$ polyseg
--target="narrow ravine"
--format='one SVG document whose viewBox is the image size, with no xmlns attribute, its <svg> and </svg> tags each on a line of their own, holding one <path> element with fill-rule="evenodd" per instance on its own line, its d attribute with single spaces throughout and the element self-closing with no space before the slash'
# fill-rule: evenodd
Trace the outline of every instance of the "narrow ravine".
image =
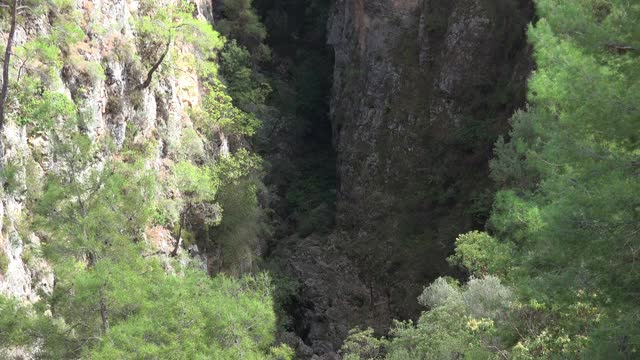
<svg viewBox="0 0 640 360">
<path fill-rule="evenodd" d="M 280 237 L 298 233 L 305 235 L 317 232 L 329 232 L 333 225 L 333 214 L 335 210 L 336 160 L 332 142 L 332 133 L 329 115 L 333 68 L 333 51 L 326 43 L 326 25 L 330 1 L 297 1 L 262 0 L 253 3 L 267 29 L 266 43 L 272 50 L 271 60 L 265 70 L 273 80 L 273 91 L 268 102 L 278 110 L 283 123 L 270 131 L 267 144 L 263 144 L 262 153 L 272 166 L 265 182 L 275 188 L 280 199 L 274 206 L 285 226 L 279 233 Z"/>
<path fill-rule="evenodd" d="M 496 138 L 506 132 L 510 115 L 524 103 L 525 81 L 532 66 L 524 30 L 533 13 L 530 1 L 481 2 L 475 5 L 426 1 L 401 4 L 389 1 L 349 2 L 256 0 L 255 4 L 269 32 L 267 42 L 273 50 L 273 75 L 283 83 L 275 89 L 272 102 L 295 120 L 295 126 L 281 129 L 265 156 L 273 166 L 266 180 L 281 195 L 274 206 L 283 224 L 269 248 L 267 259 L 298 286 L 285 306 L 291 330 L 316 354 L 336 353 L 351 327 L 371 327 L 379 334 L 385 334 L 393 319 L 416 319 L 422 309 L 416 299 L 425 285 L 442 275 L 463 276 L 446 261 L 459 234 L 484 227 L 495 191 L 488 177 L 488 164 Z"/>
</svg>

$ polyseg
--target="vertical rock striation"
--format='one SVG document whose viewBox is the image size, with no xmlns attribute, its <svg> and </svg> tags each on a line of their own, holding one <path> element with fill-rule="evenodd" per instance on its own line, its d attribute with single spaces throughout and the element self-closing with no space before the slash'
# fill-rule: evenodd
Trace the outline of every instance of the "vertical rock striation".
<svg viewBox="0 0 640 360">
<path fill-rule="evenodd" d="M 361 278 L 370 288 L 369 306 L 386 308 L 391 317 L 408 318 L 417 314 L 416 297 L 424 285 L 437 276 L 450 271 L 445 260 L 457 235 L 470 229 L 483 226 L 491 197 L 488 163 L 496 137 L 506 132 L 510 115 L 524 104 L 526 80 L 532 66 L 525 34 L 526 27 L 533 17 L 532 0 L 336 0 L 331 17 L 328 40 L 335 50 L 335 69 L 331 111 L 335 144 L 338 154 L 338 174 L 339 182 L 337 212 L 338 244 L 355 263 Z"/>
</svg>

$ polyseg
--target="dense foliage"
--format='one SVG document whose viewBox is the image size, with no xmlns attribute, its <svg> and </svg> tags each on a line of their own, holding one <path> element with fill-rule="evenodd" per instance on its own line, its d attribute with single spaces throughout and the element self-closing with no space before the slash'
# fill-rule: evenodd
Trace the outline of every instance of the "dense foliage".
<svg viewBox="0 0 640 360">
<path fill-rule="evenodd" d="M 509 140 L 498 140 L 491 166 L 493 178 L 500 188 L 485 232 L 474 232 L 459 236 L 451 263 L 465 267 L 474 277 L 462 287 L 440 279 L 427 288 L 421 298 L 429 308 L 416 323 L 398 323 L 391 332 L 391 340 L 379 341 L 369 333 L 355 332 L 344 348 L 355 358 L 422 359 L 479 359 L 502 358 L 525 359 L 635 359 L 640 350 L 639 261 L 640 235 L 638 163 L 640 159 L 640 61 L 640 6 L 633 2 L 618 0 L 584 0 L 576 1 L 536 0 L 537 12 L 540 18 L 529 30 L 537 67 L 529 83 L 529 107 L 513 117 Z"/>
<path fill-rule="evenodd" d="M 276 320 L 271 279 L 253 265 L 257 240 L 268 230 L 257 196 L 261 189 L 261 159 L 249 150 L 245 140 L 257 132 L 260 122 L 248 104 L 263 103 L 268 87 L 242 69 L 253 66 L 244 48 L 224 38 L 206 21 L 196 18 L 194 5 L 186 2 L 162 6 L 151 1 L 142 1 L 131 19 L 135 42 L 100 27 L 80 15 L 72 1 L 19 1 L 1 8 L 3 32 L 8 25 L 4 13 L 19 5 L 18 27 L 25 27 L 31 17 L 41 17 L 51 24 L 50 31 L 15 46 L 10 66 L 6 119 L 11 126 L 32 136 L 47 138 L 47 151 L 29 149 L 2 159 L 3 196 L 25 202 L 18 229 L 24 241 L 36 233 L 43 245 L 29 245 L 30 252 L 22 251 L 23 262 L 43 257 L 55 271 L 55 283 L 51 293 L 42 293 L 36 304 L 25 304 L 0 296 L 0 357 L 28 354 L 45 359 L 143 359 L 288 359 L 293 355 L 287 345 L 276 346 Z M 112 60 L 127 66 L 126 100 L 108 95 L 105 112 L 118 115 L 127 102 L 139 107 L 146 93 L 153 93 L 183 72 L 194 74 L 193 85 L 202 91 L 202 102 L 191 106 L 188 122 L 180 125 L 179 139 L 156 133 L 143 137 L 138 122 L 127 123 L 127 137 L 119 145 L 112 133 L 97 134 L 90 130 L 96 121 L 87 104 L 93 85 L 110 77 Z M 266 36 L 254 13 L 247 37 L 240 33 L 245 12 L 240 5 L 220 27 L 225 34 L 253 44 Z M 180 248 L 196 244 L 214 260 L 208 263 L 190 257 Z M 102 62 L 84 56 L 96 41 L 104 41 Z M 222 135 L 234 139 L 229 150 L 217 151 L 216 143 Z M 218 74 L 220 66 L 238 75 L 225 84 Z M 163 166 L 157 169 L 159 142 L 164 142 Z M 0 274 L 7 272 L 8 261 L 2 252 Z M 160 248 L 168 236 L 172 252 Z M 163 240 L 156 234 L 170 234 Z M 59 90 L 66 86 L 71 94 Z"/>
</svg>

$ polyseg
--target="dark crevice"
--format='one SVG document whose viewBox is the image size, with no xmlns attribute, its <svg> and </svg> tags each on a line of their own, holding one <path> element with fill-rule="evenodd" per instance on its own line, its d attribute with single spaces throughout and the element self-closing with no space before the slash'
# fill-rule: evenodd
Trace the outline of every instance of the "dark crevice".
<svg viewBox="0 0 640 360">
<path fill-rule="evenodd" d="M 273 92 L 268 102 L 281 112 L 284 124 L 269 135 L 268 149 L 262 149 L 263 156 L 270 162 L 271 169 L 266 179 L 267 184 L 275 189 L 280 201 L 274 207 L 283 224 L 276 237 L 282 237 L 297 233 L 307 235 L 313 232 L 327 232 L 333 225 L 333 216 L 335 205 L 336 171 L 329 108 L 333 69 L 333 51 L 326 43 L 326 27 L 329 5 L 329 1 L 306 0 L 302 1 L 280 0 L 255 0 L 254 5 L 267 29 L 267 44 L 272 50 L 272 60 L 263 70 L 271 75 Z"/>
<path fill-rule="evenodd" d="M 294 251 L 297 241 L 311 235 L 326 235 L 332 231 L 335 223 L 336 181 L 336 156 L 333 146 L 331 121 L 329 115 L 334 62 L 333 49 L 326 44 L 326 29 L 330 0 L 255 0 L 253 4 L 267 29 L 266 43 L 272 50 L 271 62 L 262 65 L 262 70 L 271 80 L 272 91 L 268 103 L 278 111 L 278 126 L 270 126 L 264 144 L 257 146 L 269 165 L 265 183 L 271 190 L 272 194 L 269 206 L 273 210 L 275 231 L 264 256 L 265 262 L 276 278 L 277 291 L 281 293 L 276 310 L 283 331 L 292 332 L 305 344 L 311 345 L 310 335 L 311 327 L 308 316 L 314 309 L 314 304 L 305 299 L 298 284 L 292 292 L 287 286 L 296 276 L 288 266 L 290 259 L 283 255 L 282 248 Z"/>
<path fill-rule="evenodd" d="M 307 309 L 312 309 L 314 304 L 304 304 L 306 303 L 297 297 L 295 300 L 285 306 L 284 310 L 291 319 L 290 325 L 287 330 L 293 331 L 302 341 L 308 345 L 310 345 L 309 340 L 309 336 L 311 328 L 308 322 L 305 318 L 305 313 Z"/>
</svg>

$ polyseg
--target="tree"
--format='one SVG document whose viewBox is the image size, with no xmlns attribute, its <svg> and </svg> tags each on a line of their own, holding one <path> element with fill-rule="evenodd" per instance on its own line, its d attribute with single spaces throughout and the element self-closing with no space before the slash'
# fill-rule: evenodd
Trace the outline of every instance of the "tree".
<svg viewBox="0 0 640 360">
<path fill-rule="evenodd" d="M 346 354 L 345 359 L 348 360 L 357 360 L 364 359 L 371 360 L 384 359 L 389 343 L 384 337 L 379 339 L 374 336 L 374 330 L 370 328 L 364 329 L 366 330 L 354 329 L 350 330 L 348 338 L 345 341 L 341 349 Z"/>
<path fill-rule="evenodd" d="M 142 8 L 143 16 L 141 16 L 137 24 L 137 29 L 139 33 L 139 48 L 144 59 L 157 59 L 152 62 L 144 80 L 135 88 L 139 91 L 150 86 L 154 75 L 165 61 L 173 45 L 177 42 L 191 45 L 194 51 L 190 54 L 193 58 L 190 64 L 196 67 L 200 76 L 205 77 L 213 75 L 216 70 L 216 65 L 212 61 L 215 57 L 216 52 L 221 49 L 224 43 L 218 34 L 207 21 L 194 18 L 194 4 L 184 2 L 178 6 L 168 6 L 158 7 L 151 2 L 145 2 Z"/>
<path fill-rule="evenodd" d="M 207 87 L 207 92 L 203 101 L 201 112 L 197 118 L 198 120 L 196 126 L 200 128 L 205 134 L 209 134 L 217 128 L 230 135 L 239 136 L 253 136 L 261 124 L 254 114 L 245 112 L 234 105 L 232 97 L 226 92 L 227 88 L 223 84 L 218 81 L 212 81 Z"/>
<path fill-rule="evenodd" d="M 511 290 L 502 284 L 498 278 L 491 276 L 479 279 L 473 277 L 466 286 L 461 287 L 447 279 L 439 278 L 426 288 L 418 299 L 421 304 L 429 308 L 420 317 L 417 322 L 409 321 L 402 322 L 396 321 L 390 331 L 390 339 L 374 338 L 372 329 L 362 332 L 352 330 L 342 349 L 347 353 L 346 359 L 362 360 L 367 359 L 455 359 L 460 358 L 483 359 L 494 359 L 496 350 L 500 353 L 505 352 L 500 349 L 501 341 L 496 330 L 502 327 L 510 314 L 513 297 Z"/>
<path fill-rule="evenodd" d="M 153 358 L 199 358 L 205 356 L 225 358 L 269 358 L 275 330 L 275 316 L 272 308 L 270 279 L 264 275 L 235 279 L 222 276 L 212 279 L 197 266 L 173 264 L 174 271 L 168 272 L 158 258 L 141 256 L 146 252 L 143 231 L 150 221 L 156 204 L 157 179 L 144 165 L 146 155 L 131 153 L 123 158 L 126 162 L 116 160 L 97 167 L 91 166 L 96 151 L 108 151 L 109 147 L 98 146 L 80 134 L 69 131 L 70 137 L 57 140 L 56 152 L 61 162 L 58 172 L 50 175 L 42 198 L 38 203 L 38 216 L 34 223 L 44 236 L 46 257 L 54 264 L 57 280 L 52 296 L 46 299 L 53 321 L 41 315 L 15 329 L 15 339 L 10 344 L 40 343 L 40 356 L 60 359 L 84 357 L 98 359 L 125 358 L 133 354 Z M 184 200 L 181 216 L 181 226 L 185 226 L 186 216 L 202 210 L 201 206 L 215 199 L 218 181 L 210 168 L 183 162 L 174 167 L 175 182 Z M 224 174 L 234 176 L 243 169 L 228 165 Z M 287 353 L 287 349 L 277 348 L 278 353 Z M 0 323 L 8 320 L 0 315 Z"/>
<path fill-rule="evenodd" d="M 524 305 L 514 323 L 520 341 L 512 350 L 519 356 L 549 356 L 561 358 L 630 358 L 640 342 L 640 333 L 632 324 L 640 314 L 637 296 L 640 273 L 634 264 L 639 260 L 640 240 L 637 212 L 640 183 L 636 178 L 640 132 L 637 128 L 640 75 L 638 44 L 640 9 L 628 2 L 615 0 L 565 2 L 537 0 L 540 19 L 528 32 L 534 47 L 537 69 L 529 83 L 529 109 L 514 115 L 510 141 L 498 140 L 491 165 L 492 176 L 501 188 L 496 197 L 488 228 L 492 235 L 469 234 L 459 240 L 455 259 L 474 272 L 487 270 L 505 277 L 515 288 Z"/>
<path fill-rule="evenodd" d="M 228 37 L 237 40 L 239 44 L 247 48 L 254 55 L 259 59 L 263 59 L 269 56 L 269 50 L 263 43 L 267 35 L 266 27 L 261 23 L 260 19 L 252 5 L 252 0 L 224 0 L 224 18 L 219 21 L 217 25 L 221 32 Z"/>
<path fill-rule="evenodd" d="M 209 358 L 286 359 L 292 356 L 291 349 L 283 345 L 272 349 L 276 327 L 270 280 L 265 274 L 233 278 L 220 275 L 211 279 L 197 260 L 183 258 L 179 261 L 149 253 L 146 230 L 157 217 L 160 204 L 170 199 L 178 206 L 176 255 L 185 229 L 197 224 L 209 229 L 222 221 L 218 190 L 223 183 L 241 194 L 234 211 L 234 201 L 222 201 L 238 218 L 225 224 L 225 233 L 236 233 L 245 223 L 241 218 L 248 214 L 248 221 L 254 221 L 257 204 L 255 184 L 244 180 L 259 159 L 239 150 L 235 156 L 221 159 L 214 165 L 203 155 L 195 160 L 190 152 L 172 168 L 173 192 L 159 192 L 161 182 L 150 169 L 147 149 L 126 145 L 118 151 L 107 136 L 90 137 L 83 131 L 85 118 L 78 111 L 77 99 L 58 91 L 62 65 L 87 65 L 81 57 L 74 57 L 73 44 L 86 38 L 69 2 L 52 1 L 42 7 L 51 26 L 48 32 L 17 46 L 9 44 L 4 65 L 3 98 L 4 120 L 23 126 L 30 133 L 45 134 L 53 148 L 42 191 L 29 192 L 24 230 L 37 233 L 43 243 L 43 254 L 55 270 L 56 280 L 52 295 L 44 295 L 39 303 L 27 307 L 0 296 L 0 352 L 15 346 L 26 346 L 39 358 L 66 359 L 88 358 L 103 359 L 139 357 L 158 358 Z M 207 22 L 194 19 L 192 5 L 158 8 L 152 1 L 143 1 L 138 26 L 139 48 L 150 60 L 148 72 L 138 88 L 147 88 L 166 66 L 184 66 L 217 84 L 215 55 L 224 42 Z M 207 136 L 222 127 L 241 136 L 251 134 L 259 124 L 255 118 L 233 106 L 233 100 L 220 87 L 216 99 L 210 98 Z M 175 44 L 190 48 L 179 58 L 174 56 Z M 15 13 L 11 33 L 21 20 Z M 21 1 L 16 0 L 12 9 L 19 12 Z M 199 139 L 198 130 L 192 130 L 188 135 Z M 78 76 L 92 75 L 81 71 Z"/>
<path fill-rule="evenodd" d="M 7 40 L 3 62 L 2 85 L 0 92 L 0 133 L 4 127 L 5 117 L 5 106 L 8 93 L 9 83 L 9 73 L 11 57 L 14 39 L 17 23 L 18 4 L 18 0 L 12 0 L 8 6 L 10 10 L 10 27 Z"/>
<path fill-rule="evenodd" d="M 258 202 L 258 195 L 261 190 L 261 159 L 245 150 L 239 150 L 235 155 L 218 159 L 215 170 L 220 179 L 220 186 L 216 200 L 223 210 L 224 215 L 218 225 L 209 229 L 206 234 L 207 242 L 207 248 L 211 244 L 215 245 L 215 251 L 221 259 L 218 269 L 233 274 L 241 274 L 252 270 L 255 257 L 255 251 L 260 239 L 269 235 L 269 228 L 266 223 L 265 212 Z"/>
<path fill-rule="evenodd" d="M 461 235 L 457 238 L 455 243 L 456 247 L 455 254 L 448 259 L 451 264 L 460 266 L 466 269 L 476 276 L 484 276 L 488 274 L 505 274 L 509 266 L 513 250 L 507 244 L 498 242 L 496 239 L 485 233 L 476 231 L 473 231 L 469 233 Z"/>
<path fill-rule="evenodd" d="M 187 216 L 195 213 L 197 217 L 201 218 L 205 226 L 210 226 L 219 223 L 221 215 L 221 209 L 214 203 L 219 184 L 219 180 L 211 168 L 205 166 L 201 167 L 191 164 L 190 162 L 185 161 L 177 163 L 174 167 L 174 172 L 175 184 L 180 193 L 179 218 L 178 229 L 176 235 L 176 244 L 171 254 L 173 256 L 177 255 L 178 250 L 182 242 L 182 233 L 187 223 Z"/>
<path fill-rule="evenodd" d="M 262 359 L 269 358 L 270 347 L 274 340 L 275 318 L 271 306 L 269 278 L 262 276 L 237 280 L 221 276 L 211 279 L 199 270 L 188 269 L 183 277 L 167 275 L 157 263 L 146 271 L 145 277 L 138 276 L 130 278 L 140 281 L 133 283 L 129 280 L 128 286 L 121 287 L 120 292 L 128 291 L 130 285 L 142 287 L 141 295 L 134 311 L 127 319 L 111 326 L 110 330 L 98 346 L 85 352 L 86 356 L 93 359 L 129 358 L 133 353 L 142 358 L 186 359 L 201 358 L 227 358 Z"/>
<path fill-rule="evenodd" d="M 271 91 L 271 87 L 263 75 L 253 69 L 252 61 L 250 53 L 247 49 L 239 45 L 235 39 L 228 41 L 220 55 L 221 69 L 223 75 L 228 84 L 228 90 L 229 94 L 239 108 L 245 111 L 254 111 L 260 106 L 264 105 Z"/>
<path fill-rule="evenodd" d="M 117 301 L 110 297 L 110 290 L 114 285 L 114 268 L 134 263 L 141 251 L 135 240 L 140 238 L 141 230 L 151 216 L 151 207 L 155 194 L 154 178 L 143 169 L 142 162 L 130 165 L 114 162 L 97 168 L 91 165 L 96 152 L 106 150 L 69 126 L 69 136 L 55 138 L 55 154 L 60 162 L 59 169 L 48 176 L 43 196 L 37 203 L 37 216 L 34 225 L 47 233 L 44 249 L 49 260 L 54 264 L 57 280 L 50 303 L 53 315 L 64 318 L 67 324 L 77 331 L 73 337 L 77 347 L 84 342 L 95 342 L 94 336 L 106 334 L 120 310 Z M 70 347 L 69 354 L 82 349 Z"/>
</svg>

